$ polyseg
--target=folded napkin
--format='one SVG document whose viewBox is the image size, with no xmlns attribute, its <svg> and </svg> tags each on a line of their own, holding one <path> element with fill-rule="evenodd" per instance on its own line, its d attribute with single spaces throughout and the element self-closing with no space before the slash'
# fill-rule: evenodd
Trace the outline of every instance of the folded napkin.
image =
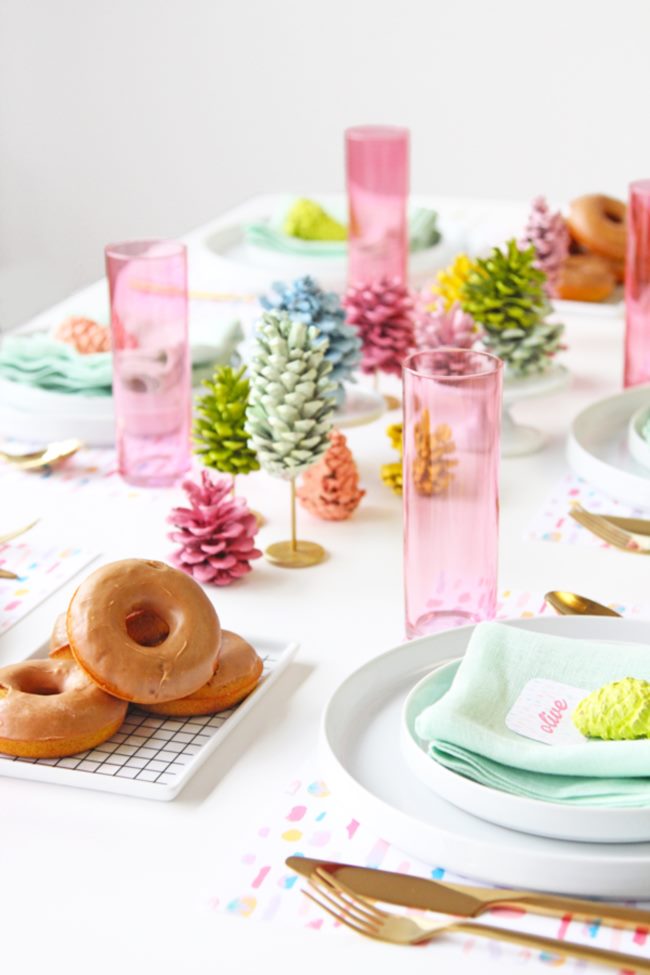
<svg viewBox="0 0 650 975">
<path fill-rule="evenodd" d="M 262 248 L 293 256 L 343 258 L 347 255 L 347 241 L 328 241 L 306 240 L 287 235 L 279 224 L 272 220 L 249 223 L 245 228 L 245 235 L 247 242 Z M 435 211 L 424 208 L 417 208 L 409 215 L 409 250 L 414 252 L 434 246 L 440 241 L 441 235 L 437 225 L 437 215 Z"/>
<path fill-rule="evenodd" d="M 417 716 L 414 729 L 421 740 L 428 742 L 431 758 L 450 769 L 487 786 L 531 798 L 575 804 L 611 806 L 650 806 L 650 740 L 618 741 L 587 740 L 576 744 L 549 745 L 526 738 L 506 728 L 505 719 L 527 682 L 535 678 L 550 679 L 590 691 L 606 683 L 629 676 L 650 680 L 650 646 L 550 636 L 497 623 L 478 624 L 449 690 Z"/>
<path fill-rule="evenodd" d="M 111 392 L 112 376 L 112 357 L 110 353 L 79 354 L 73 347 L 38 333 L 27 335 L 5 336 L 0 349 L 0 377 L 17 383 L 72 394 L 82 394 L 92 396 L 109 396 Z"/>
</svg>

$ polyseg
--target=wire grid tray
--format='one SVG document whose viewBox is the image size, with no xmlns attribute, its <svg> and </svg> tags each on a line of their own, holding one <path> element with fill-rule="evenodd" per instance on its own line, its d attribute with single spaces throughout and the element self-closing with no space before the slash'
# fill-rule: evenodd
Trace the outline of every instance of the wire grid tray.
<svg viewBox="0 0 650 975">
<path fill-rule="evenodd" d="M 161 800 L 173 799 L 214 750 L 221 744 L 227 735 L 261 699 L 296 654 L 299 644 L 245 637 L 256 649 L 262 658 L 264 667 L 260 682 L 254 691 L 237 706 L 213 715 L 168 718 L 152 715 L 131 706 L 119 731 L 108 740 L 92 750 L 59 759 L 42 759 L 20 758 L 0 755 L 0 774 L 21 778 Z M 32 656 L 47 656 L 47 649 L 45 645 Z"/>
</svg>

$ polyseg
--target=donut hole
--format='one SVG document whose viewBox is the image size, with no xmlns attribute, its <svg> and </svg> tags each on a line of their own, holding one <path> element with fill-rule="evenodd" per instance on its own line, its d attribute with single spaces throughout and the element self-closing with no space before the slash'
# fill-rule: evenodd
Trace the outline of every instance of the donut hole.
<svg viewBox="0 0 650 975">
<path fill-rule="evenodd" d="M 62 688 L 59 680 L 52 674 L 40 672 L 36 673 L 32 672 L 26 672 L 20 675 L 20 679 L 16 684 L 17 689 L 23 693 L 40 696 L 50 696 L 62 693 Z"/>
<path fill-rule="evenodd" d="M 604 216 L 610 221 L 616 224 L 623 224 L 624 222 L 623 216 L 621 212 L 610 209 L 605 208 L 604 212 Z"/>
<path fill-rule="evenodd" d="M 8 692 L 8 688 L 4 685 L 0 685 L 0 698 L 4 697 Z"/>
<path fill-rule="evenodd" d="M 165 620 L 152 610 L 143 609 L 132 612 L 126 619 L 126 627 L 129 637 L 140 646 L 147 647 L 156 647 L 162 644 L 169 635 L 170 629 Z"/>
</svg>

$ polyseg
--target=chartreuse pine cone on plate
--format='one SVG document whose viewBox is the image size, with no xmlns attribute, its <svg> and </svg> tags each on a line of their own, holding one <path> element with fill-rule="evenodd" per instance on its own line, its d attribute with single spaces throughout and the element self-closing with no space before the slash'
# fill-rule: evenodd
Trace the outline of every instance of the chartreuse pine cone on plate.
<svg viewBox="0 0 650 975">
<path fill-rule="evenodd" d="M 251 387 L 246 426 L 251 443 L 263 468 L 273 475 L 291 479 L 318 459 L 328 448 L 334 410 L 336 385 L 329 380 L 333 365 L 325 357 L 327 342 L 316 327 L 292 320 L 285 312 L 266 312 L 256 334 L 256 346 L 250 367 Z"/>
<path fill-rule="evenodd" d="M 208 391 L 197 402 L 197 417 L 194 427 L 194 439 L 197 454 L 202 458 L 204 464 L 221 472 L 235 475 L 247 474 L 260 468 L 255 452 L 248 444 L 248 434 L 245 428 L 246 411 L 250 392 L 250 383 L 245 374 L 245 366 L 235 370 L 228 365 L 218 366 L 212 380 L 202 383 Z"/>
<path fill-rule="evenodd" d="M 307 198 L 299 198 L 293 204 L 285 218 L 283 229 L 286 235 L 306 240 L 323 241 L 343 241 L 347 239 L 347 228 L 326 212 L 322 206 L 315 201 Z"/>
<path fill-rule="evenodd" d="M 607 684 L 591 693 L 580 702 L 572 714 L 573 723 L 582 734 L 589 738 L 598 738 L 608 740 L 626 740 L 646 737 L 650 737 L 650 682 L 626 676 L 624 679 Z"/>
</svg>

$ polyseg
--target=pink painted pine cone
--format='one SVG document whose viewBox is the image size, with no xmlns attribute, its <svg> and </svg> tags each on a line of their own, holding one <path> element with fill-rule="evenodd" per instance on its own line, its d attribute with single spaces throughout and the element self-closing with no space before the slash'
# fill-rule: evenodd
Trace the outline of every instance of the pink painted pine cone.
<svg viewBox="0 0 650 975">
<path fill-rule="evenodd" d="M 188 478 L 182 484 L 191 504 L 190 508 L 174 507 L 166 520 L 177 529 L 167 536 L 180 546 L 171 556 L 172 563 L 201 583 L 209 583 L 220 586 L 228 585 L 251 571 L 250 562 L 263 554 L 254 547 L 254 538 L 258 527 L 256 518 L 250 511 L 244 498 L 230 498 L 231 482 L 224 478 L 213 480 L 207 471 L 202 471 L 200 485 Z"/>
<path fill-rule="evenodd" d="M 472 316 L 463 310 L 458 302 L 454 302 L 446 312 L 441 298 L 437 300 L 433 309 L 427 309 L 425 303 L 430 306 L 432 294 L 428 288 L 426 294 L 421 297 L 421 308 L 416 316 L 415 331 L 416 345 L 419 350 L 426 350 L 445 346 L 459 348 L 471 348 L 479 335 L 479 330 Z"/>
<path fill-rule="evenodd" d="M 381 278 L 377 283 L 350 287 L 343 298 L 343 304 L 346 309 L 348 322 L 356 327 L 362 342 L 361 370 L 366 373 L 384 372 L 401 376 L 402 361 L 414 348 L 414 302 L 409 290 L 396 279 Z"/>
<path fill-rule="evenodd" d="M 297 496 L 302 505 L 314 516 L 327 520 L 345 520 L 355 511 L 366 492 L 359 488 L 359 473 L 345 436 L 339 431 L 334 430 L 330 435 L 331 444 L 326 453 L 303 474 L 302 482 L 297 491 Z"/>
<path fill-rule="evenodd" d="M 566 223 L 560 212 L 552 213 L 544 196 L 539 196 L 532 201 L 530 214 L 520 243 L 524 248 L 533 245 L 536 253 L 535 265 L 547 275 L 546 291 L 553 296 L 561 266 L 568 255 L 570 239 Z"/>
</svg>

